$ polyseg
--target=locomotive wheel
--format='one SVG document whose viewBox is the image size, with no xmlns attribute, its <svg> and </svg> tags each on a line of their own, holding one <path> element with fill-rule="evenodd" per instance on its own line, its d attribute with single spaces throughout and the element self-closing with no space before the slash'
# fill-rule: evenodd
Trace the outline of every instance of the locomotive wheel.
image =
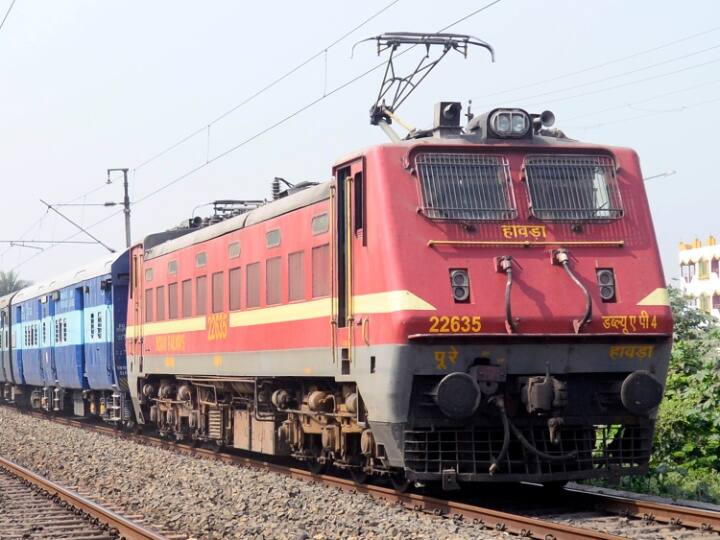
<svg viewBox="0 0 720 540">
<path fill-rule="evenodd" d="M 403 493 L 407 491 L 410 486 L 410 483 L 406 476 L 404 471 L 400 470 L 389 473 L 388 477 L 393 488 L 398 492 Z"/>
<path fill-rule="evenodd" d="M 365 471 L 361 469 L 357 469 L 353 468 L 354 469 L 350 469 L 350 474 L 353 481 L 358 484 L 362 484 L 366 483 L 368 479 L 368 475 Z"/>
<path fill-rule="evenodd" d="M 321 462 L 317 458 L 313 457 L 306 460 L 305 464 L 309 472 L 315 475 L 319 475 L 323 473 L 326 468 L 326 464 Z"/>
</svg>

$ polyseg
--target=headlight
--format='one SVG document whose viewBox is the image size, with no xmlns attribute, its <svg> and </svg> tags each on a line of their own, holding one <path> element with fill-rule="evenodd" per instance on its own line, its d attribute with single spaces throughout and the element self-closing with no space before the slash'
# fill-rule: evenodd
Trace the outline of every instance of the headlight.
<svg viewBox="0 0 720 540">
<path fill-rule="evenodd" d="M 499 109 L 490 115 L 490 128 L 496 137 L 505 138 L 505 137 L 518 138 L 526 136 L 530 132 L 531 124 L 529 114 L 520 109 Z"/>
<path fill-rule="evenodd" d="M 512 118 L 512 129 L 513 133 L 523 133 L 527 130 L 526 119 L 523 115 L 514 115 Z"/>
<path fill-rule="evenodd" d="M 498 115 L 496 122 L 497 127 L 497 131 L 505 133 L 510 131 L 511 123 L 511 115 L 507 113 L 502 113 Z"/>
</svg>

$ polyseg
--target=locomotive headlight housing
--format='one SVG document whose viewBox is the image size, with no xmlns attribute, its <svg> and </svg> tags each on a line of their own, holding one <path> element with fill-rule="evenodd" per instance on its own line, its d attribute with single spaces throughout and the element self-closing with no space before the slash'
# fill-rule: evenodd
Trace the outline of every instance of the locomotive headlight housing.
<svg viewBox="0 0 720 540">
<path fill-rule="evenodd" d="M 467 269 L 450 269 L 450 280 L 454 301 L 457 303 L 467 303 L 470 297 L 469 280 Z"/>
<path fill-rule="evenodd" d="M 615 278 L 613 269 L 607 268 L 596 269 L 597 280 L 601 299 L 604 302 L 616 302 L 616 289 Z"/>
<path fill-rule="evenodd" d="M 489 115 L 489 126 L 490 130 L 495 137 L 502 138 L 521 138 L 526 136 L 530 133 L 531 123 L 528 113 L 520 109 L 498 109 Z"/>
</svg>

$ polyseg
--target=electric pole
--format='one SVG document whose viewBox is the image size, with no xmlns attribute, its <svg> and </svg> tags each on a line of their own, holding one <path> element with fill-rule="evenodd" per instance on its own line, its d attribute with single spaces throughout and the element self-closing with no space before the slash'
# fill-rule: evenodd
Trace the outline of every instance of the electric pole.
<svg viewBox="0 0 720 540">
<path fill-rule="evenodd" d="M 128 168 L 115 168 L 111 169 L 107 169 L 108 178 L 107 179 L 107 184 L 112 184 L 111 173 L 120 171 L 123 173 L 124 181 L 124 197 L 123 202 L 125 225 L 126 247 L 131 247 L 131 226 L 130 215 L 131 215 L 129 194 L 128 185 Z"/>
</svg>

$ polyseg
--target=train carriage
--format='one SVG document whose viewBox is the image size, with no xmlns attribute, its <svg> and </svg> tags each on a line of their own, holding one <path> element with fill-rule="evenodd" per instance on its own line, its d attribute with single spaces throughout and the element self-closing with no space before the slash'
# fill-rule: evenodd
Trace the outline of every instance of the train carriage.
<svg viewBox="0 0 720 540">
<path fill-rule="evenodd" d="M 119 255 L 113 255 L 52 280 L 32 285 L 4 299 L 6 306 L 1 312 L 12 327 L 12 341 L 4 352 L 4 361 L 11 366 L 12 386 L 6 384 L 6 397 L 31 407 L 57 411 L 71 410 L 78 416 L 93 414 L 108 417 L 118 422 L 129 417 L 129 401 L 125 403 L 123 390 L 126 390 L 124 340 L 128 274 L 127 252 Z M 120 346 L 116 347 L 116 335 L 120 337 Z"/>
</svg>

